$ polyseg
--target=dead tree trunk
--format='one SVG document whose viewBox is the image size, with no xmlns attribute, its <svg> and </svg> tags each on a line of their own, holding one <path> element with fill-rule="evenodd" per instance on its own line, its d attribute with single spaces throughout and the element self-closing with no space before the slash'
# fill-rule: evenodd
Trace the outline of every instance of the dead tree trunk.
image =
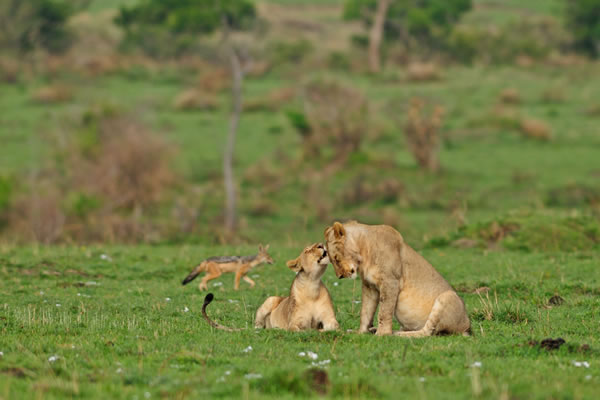
<svg viewBox="0 0 600 400">
<path fill-rule="evenodd" d="M 242 109 L 242 93 L 243 73 L 240 59 L 234 47 L 227 39 L 228 34 L 225 32 L 225 43 L 228 48 L 228 54 L 230 66 L 233 78 L 232 93 L 232 112 L 230 117 L 229 130 L 226 145 L 224 151 L 223 164 L 225 195 L 225 229 L 228 234 L 232 234 L 236 228 L 236 195 L 234 174 L 233 167 L 233 159 L 238 127 Z"/>
<path fill-rule="evenodd" d="M 380 49 L 384 34 L 384 27 L 387 13 L 391 0 L 378 0 L 376 11 L 369 35 L 368 59 L 369 65 L 369 71 L 372 73 L 377 73 L 381 71 Z"/>
</svg>

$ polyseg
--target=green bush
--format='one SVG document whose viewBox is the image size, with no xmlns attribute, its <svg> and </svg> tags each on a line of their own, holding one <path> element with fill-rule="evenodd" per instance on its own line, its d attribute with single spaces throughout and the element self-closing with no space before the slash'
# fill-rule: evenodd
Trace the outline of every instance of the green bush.
<svg viewBox="0 0 600 400">
<path fill-rule="evenodd" d="M 115 21 L 120 26 L 124 28 L 126 33 L 123 44 L 127 47 L 139 46 L 146 54 L 157 57 L 166 56 L 176 56 L 192 49 L 196 41 L 198 34 L 209 34 L 219 29 L 223 23 L 224 18 L 227 22 L 229 27 L 236 30 L 248 28 L 256 16 L 254 5 L 249 0 L 144 0 L 130 7 L 122 7 Z"/>
<path fill-rule="evenodd" d="M 569 46 L 570 37 L 561 24 L 555 19 L 546 17 L 525 19 L 516 22 L 512 22 L 496 30 L 466 26 L 457 26 L 445 40 L 445 51 L 458 61 L 468 63 L 475 61 L 497 64 L 513 62 L 519 56 L 525 55 L 535 59 L 542 59 L 554 51 L 559 51 Z"/>
<path fill-rule="evenodd" d="M 295 64 L 300 63 L 315 50 L 311 42 L 305 39 L 299 39 L 294 41 L 279 41 L 271 44 L 269 51 L 271 60 L 274 64 L 278 65 L 287 63 L 291 63 Z"/>
<path fill-rule="evenodd" d="M 407 0 L 392 2 L 389 7 L 384 28 L 385 40 L 400 40 L 404 41 L 415 40 L 419 46 L 438 47 L 462 14 L 472 8 L 471 0 Z M 343 15 L 346 20 L 361 20 L 367 27 L 371 26 L 373 17 L 377 6 L 377 0 L 346 0 Z"/>
<path fill-rule="evenodd" d="M 68 19 L 78 7 L 79 3 L 65 0 L 2 0 L 0 4 L 0 18 L 5 26 L 0 31 L 0 47 L 25 52 L 38 48 L 42 48 L 51 52 L 61 52 L 68 48 L 72 39 L 72 35 L 66 25 Z"/>
<path fill-rule="evenodd" d="M 576 48 L 585 53 L 593 57 L 600 57 L 600 0 L 566 0 L 567 5 L 566 10 L 566 15 L 567 25 L 574 36 Z"/>
</svg>

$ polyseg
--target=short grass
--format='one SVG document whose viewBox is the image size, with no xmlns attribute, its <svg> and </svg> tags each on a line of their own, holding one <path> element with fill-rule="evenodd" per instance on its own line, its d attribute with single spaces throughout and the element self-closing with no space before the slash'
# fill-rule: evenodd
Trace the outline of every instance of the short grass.
<svg viewBox="0 0 600 400">
<path fill-rule="evenodd" d="M 344 331 L 358 327 L 360 304 L 360 281 L 337 280 L 330 269 L 323 278 L 333 297 L 341 331 L 328 333 L 289 333 L 277 330 L 256 331 L 252 328 L 255 310 L 268 295 L 286 294 L 294 274 L 285 267 L 285 260 L 297 256 L 298 248 L 275 247 L 272 252 L 276 264 L 258 267 L 249 274 L 258 284 L 251 290 L 243 281 L 240 291 L 232 291 L 233 276 L 227 274 L 209 284 L 217 299 L 208 309 L 213 318 L 228 326 L 248 328 L 240 333 L 217 332 L 205 323 L 200 313 L 203 296 L 194 283 L 184 287 L 179 284 L 194 263 L 209 255 L 253 252 L 251 247 L 139 247 L 3 247 L 0 253 L 0 398 L 221 398 L 296 398 L 317 397 L 317 387 L 307 371 L 313 369 L 324 370 L 328 378 L 327 396 L 346 398 L 406 397 L 431 398 L 593 398 L 600 383 L 600 341 L 598 337 L 600 281 L 596 252 L 560 253 L 491 252 L 479 250 L 429 249 L 422 252 L 456 288 L 466 303 L 473 327 L 473 337 L 448 336 L 413 340 L 390 337 L 362 336 Z M 560 337 L 567 342 L 558 350 L 548 351 L 529 342 Z M 549 305 L 549 299 L 557 294 L 565 300 L 561 305 Z M 483 285 L 490 288 L 489 294 L 477 295 L 472 292 Z M 310 351 L 318 354 L 315 360 L 298 353 Z"/>
</svg>

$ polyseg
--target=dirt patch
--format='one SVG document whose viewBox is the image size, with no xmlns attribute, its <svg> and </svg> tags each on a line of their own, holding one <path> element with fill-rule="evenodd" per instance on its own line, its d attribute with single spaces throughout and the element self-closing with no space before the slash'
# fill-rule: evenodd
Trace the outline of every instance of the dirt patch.
<svg viewBox="0 0 600 400">
<path fill-rule="evenodd" d="M 326 395 L 331 385 L 327 372 L 325 370 L 313 368 L 306 371 L 305 375 L 308 381 L 310 388 L 320 395 Z"/>
<path fill-rule="evenodd" d="M 0 374 L 8 375 L 11 376 L 19 378 L 24 378 L 28 376 L 28 374 L 26 370 L 22 368 L 18 367 L 9 367 L 11 368 L 7 368 L 0 370 Z"/>
<path fill-rule="evenodd" d="M 587 353 L 591 352 L 591 347 L 587 344 L 577 345 L 579 344 L 567 344 L 565 340 L 559 337 L 555 339 L 549 338 L 544 339 L 540 341 L 534 340 L 530 340 L 527 344 L 528 346 L 546 350 L 547 351 L 552 351 L 560 349 L 560 348 L 565 345 L 569 353 Z"/>
<path fill-rule="evenodd" d="M 557 295 L 553 295 L 548 301 L 549 305 L 555 306 L 559 306 L 563 304 L 565 300 L 561 296 Z"/>
</svg>

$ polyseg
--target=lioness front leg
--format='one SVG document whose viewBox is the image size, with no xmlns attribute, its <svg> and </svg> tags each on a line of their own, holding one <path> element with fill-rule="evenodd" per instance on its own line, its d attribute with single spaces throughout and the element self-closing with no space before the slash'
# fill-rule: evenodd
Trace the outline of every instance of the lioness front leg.
<svg viewBox="0 0 600 400">
<path fill-rule="evenodd" d="M 400 286 L 398 281 L 394 279 L 386 280 L 381 284 L 379 296 L 380 300 L 380 308 L 378 316 L 378 323 L 376 335 L 380 336 L 392 334 L 392 329 L 394 314 L 396 307 Z"/>
<path fill-rule="evenodd" d="M 279 305 L 284 298 L 277 296 L 271 296 L 265 300 L 265 302 L 261 305 L 257 311 L 255 319 L 255 328 L 265 328 L 266 324 L 266 318 L 270 316 L 271 312 Z"/>
<path fill-rule="evenodd" d="M 362 301 L 360 322 L 359 333 L 369 333 L 369 329 L 373 326 L 373 321 L 375 313 L 379 300 L 379 292 L 375 287 L 368 284 L 363 281 L 362 284 L 362 292 L 361 299 Z"/>
</svg>

